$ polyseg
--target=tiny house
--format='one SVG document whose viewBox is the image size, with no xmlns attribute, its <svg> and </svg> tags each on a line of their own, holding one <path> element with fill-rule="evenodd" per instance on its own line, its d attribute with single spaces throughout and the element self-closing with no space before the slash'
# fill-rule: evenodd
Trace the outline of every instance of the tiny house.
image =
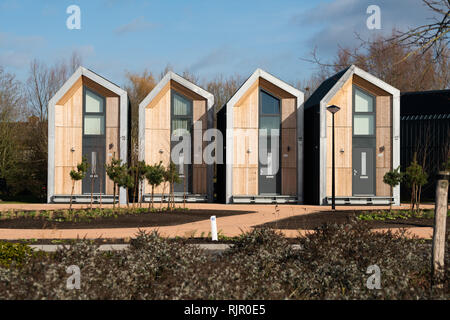
<svg viewBox="0 0 450 320">
<path fill-rule="evenodd" d="M 72 182 L 70 173 L 85 156 L 89 164 L 88 172 L 83 180 L 75 182 L 73 203 L 86 203 L 91 201 L 91 194 L 94 202 L 113 203 L 114 184 L 107 176 L 105 170 L 105 164 L 110 162 L 112 158 L 121 159 L 124 163 L 127 162 L 128 118 L 128 100 L 127 93 L 116 85 L 84 67 L 79 67 L 51 99 L 48 106 L 48 203 L 69 203 L 72 190 Z M 125 190 L 121 188 L 120 192 L 115 192 L 121 203 L 125 203 L 126 199 Z"/>
<path fill-rule="evenodd" d="M 400 94 L 399 90 L 357 67 L 352 65 L 324 81 L 305 103 L 305 202 L 315 204 L 330 204 L 332 192 L 332 114 L 326 110 L 329 105 L 336 105 L 341 108 L 335 115 L 335 146 L 336 204 L 400 204 L 400 187 L 395 187 L 392 193 L 390 187 L 383 182 L 383 174 L 400 165 Z"/>
<path fill-rule="evenodd" d="M 231 203 L 303 203 L 303 102 L 304 96 L 302 92 L 261 69 L 257 69 L 244 83 L 224 106 L 217 112 L 217 126 L 223 136 L 224 164 L 217 164 L 217 179 L 216 190 L 217 198 L 220 202 Z"/>
<path fill-rule="evenodd" d="M 174 184 L 174 201 L 179 202 L 183 201 L 192 202 L 213 202 L 213 164 L 207 164 L 203 156 L 203 152 L 206 146 L 203 138 L 207 129 L 213 128 L 213 112 L 214 98 L 212 94 L 173 72 L 168 72 L 156 86 L 139 105 L 139 160 L 144 160 L 148 165 L 163 164 L 166 168 L 171 161 L 175 163 L 181 182 Z M 154 189 L 154 201 L 168 200 L 169 187 L 163 184 Z M 151 186 L 145 181 L 143 193 L 143 201 L 150 201 Z M 186 143 L 184 148 L 179 148 L 181 142 Z"/>
</svg>

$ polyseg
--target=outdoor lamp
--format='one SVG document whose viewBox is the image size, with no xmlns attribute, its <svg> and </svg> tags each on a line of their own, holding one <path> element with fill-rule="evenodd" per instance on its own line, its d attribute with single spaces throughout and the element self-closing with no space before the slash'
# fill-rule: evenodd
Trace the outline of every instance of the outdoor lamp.
<svg viewBox="0 0 450 320">
<path fill-rule="evenodd" d="M 332 114 L 332 209 L 334 212 L 335 208 L 335 133 L 334 116 L 340 109 L 341 108 L 335 105 L 327 106 L 327 110 Z"/>
<path fill-rule="evenodd" d="M 340 110 L 340 107 L 339 107 L 335 105 L 330 105 L 332 106 L 328 106 L 327 109 L 327 110 L 333 114 L 334 114 Z"/>
</svg>

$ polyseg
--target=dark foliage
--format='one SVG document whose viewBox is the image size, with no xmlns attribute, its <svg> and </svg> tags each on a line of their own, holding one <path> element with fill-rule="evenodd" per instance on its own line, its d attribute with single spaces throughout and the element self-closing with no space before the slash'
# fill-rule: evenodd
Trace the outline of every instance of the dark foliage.
<svg viewBox="0 0 450 320">
<path fill-rule="evenodd" d="M 27 256 L 21 268 L 15 267 L 0 267 L 0 299 L 229 299 L 450 299 L 448 287 L 449 259 L 447 255 L 443 290 L 432 289 L 430 282 L 430 243 L 419 239 L 410 239 L 389 233 L 373 233 L 363 226 L 353 223 L 345 225 L 327 225 L 318 229 L 316 233 L 298 239 L 296 248 L 289 246 L 287 240 L 271 229 L 257 229 L 240 237 L 233 248 L 220 255 L 209 255 L 197 247 L 164 239 L 156 233 L 147 234 L 142 232 L 133 239 L 129 250 L 108 252 L 96 250 L 96 246 L 86 241 L 79 241 L 69 249 L 60 250 L 46 257 Z M 66 281 L 69 276 L 65 271 L 69 265 L 78 265 L 81 271 L 81 290 L 66 290 Z M 371 290 L 366 287 L 366 281 L 370 275 L 366 274 L 367 266 L 378 264 L 381 270 L 381 290 Z"/>
</svg>

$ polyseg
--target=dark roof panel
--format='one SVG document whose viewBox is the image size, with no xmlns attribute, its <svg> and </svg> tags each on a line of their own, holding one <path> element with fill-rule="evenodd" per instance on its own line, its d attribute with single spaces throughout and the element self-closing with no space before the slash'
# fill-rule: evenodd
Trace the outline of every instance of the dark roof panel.
<svg viewBox="0 0 450 320">
<path fill-rule="evenodd" d="M 343 70 L 330 77 L 322 82 L 321 84 L 308 99 L 305 104 L 305 109 L 318 105 L 320 102 L 325 96 L 333 87 L 340 79 L 350 67 L 348 67 Z"/>
</svg>

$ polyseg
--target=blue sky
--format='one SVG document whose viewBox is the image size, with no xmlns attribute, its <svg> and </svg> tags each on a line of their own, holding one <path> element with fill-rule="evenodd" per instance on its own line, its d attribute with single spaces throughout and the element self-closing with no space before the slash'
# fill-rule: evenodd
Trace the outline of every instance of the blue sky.
<svg viewBox="0 0 450 320">
<path fill-rule="evenodd" d="M 169 62 L 179 74 L 188 69 L 203 79 L 209 79 L 220 73 L 226 75 L 239 74 L 247 78 L 258 66 L 290 83 L 307 78 L 315 69 L 313 65 L 300 59 L 308 57 L 315 46 L 320 56 L 326 59 L 331 58 L 339 46 L 356 45 L 355 31 L 367 38 L 380 34 L 389 34 L 394 27 L 402 29 L 425 22 L 430 13 L 425 9 L 420 0 L 325 0 L 321 1 L 301 0 L 206 0 L 163 0 L 38 0 L 0 0 L 0 63 L 7 71 L 16 73 L 19 80 L 25 80 L 30 61 L 35 57 L 50 64 L 69 56 L 74 49 L 82 55 L 84 65 L 116 83 L 123 85 L 125 71 L 138 72 L 146 68 L 158 75 Z M 381 7 L 382 30 L 368 30 L 366 26 L 367 8 L 371 3 Z M 69 30 L 66 26 L 67 15 L 66 8 L 74 3 L 81 8 L 81 30 Z"/>
</svg>

